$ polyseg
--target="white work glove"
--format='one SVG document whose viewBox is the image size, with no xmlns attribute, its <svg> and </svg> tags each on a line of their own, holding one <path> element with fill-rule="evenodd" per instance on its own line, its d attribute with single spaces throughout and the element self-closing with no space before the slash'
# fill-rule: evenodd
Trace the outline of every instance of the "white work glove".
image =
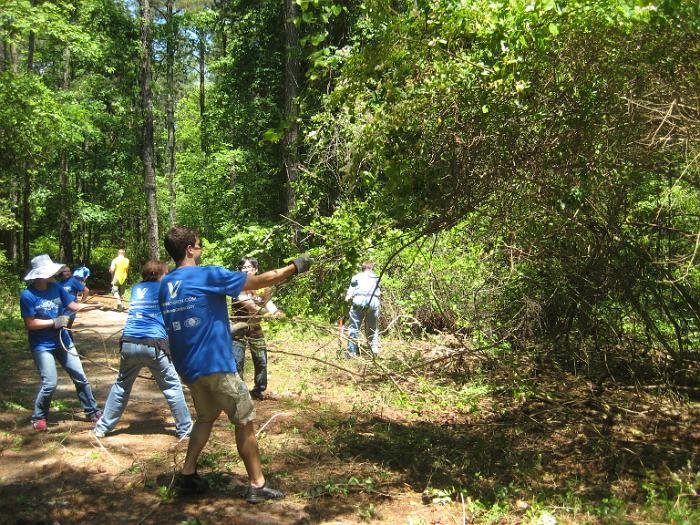
<svg viewBox="0 0 700 525">
<path fill-rule="evenodd" d="M 58 329 L 67 327 L 70 320 L 69 316 L 62 315 L 52 319 L 53 323 L 55 329 Z"/>
</svg>

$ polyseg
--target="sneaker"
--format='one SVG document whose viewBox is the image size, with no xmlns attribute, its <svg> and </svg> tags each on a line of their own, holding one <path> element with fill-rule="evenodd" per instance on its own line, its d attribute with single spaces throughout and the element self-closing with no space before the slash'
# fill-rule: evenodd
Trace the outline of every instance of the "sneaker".
<svg viewBox="0 0 700 525">
<path fill-rule="evenodd" d="M 253 504 L 274 499 L 279 499 L 284 497 L 284 493 L 278 490 L 268 487 L 266 483 L 263 487 L 256 488 L 251 485 L 246 494 L 246 502 Z"/>
<path fill-rule="evenodd" d="M 255 390 L 251 390 L 250 393 L 251 398 L 256 400 L 261 401 L 265 399 L 265 397 L 264 393 Z"/>
<path fill-rule="evenodd" d="M 37 419 L 39 420 L 34 420 L 32 423 L 33 428 L 38 431 L 47 431 L 47 420 L 45 419 Z"/>
<path fill-rule="evenodd" d="M 93 432 L 94 436 L 98 438 L 103 438 L 105 437 L 107 433 L 103 431 L 96 428 L 92 430 L 94 431 Z"/>
<path fill-rule="evenodd" d="M 183 495 L 204 494 L 209 488 L 209 484 L 207 480 L 196 473 L 190 475 L 178 474 L 175 480 L 173 487 L 179 495 Z"/>
<path fill-rule="evenodd" d="M 94 423 L 98 422 L 99 420 L 102 416 L 102 411 L 98 410 L 97 411 L 93 413 L 90 417 L 90 421 Z"/>
</svg>

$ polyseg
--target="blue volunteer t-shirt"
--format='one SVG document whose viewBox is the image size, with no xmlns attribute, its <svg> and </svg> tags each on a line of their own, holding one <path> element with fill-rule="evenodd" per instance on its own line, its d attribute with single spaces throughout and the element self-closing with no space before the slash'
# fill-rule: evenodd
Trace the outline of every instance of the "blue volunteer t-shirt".
<svg viewBox="0 0 700 525">
<path fill-rule="evenodd" d="M 167 336 L 164 325 L 163 317 L 160 309 L 158 295 L 160 283 L 156 281 L 140 282 L 132 287 L 127 320 L 123 330 L 123 335 L 136 338 L 143 338 L 166 339 Z"/>
<path fill-rule="evenodd" d="M 71 299 L 71 301 L 75 301 L 77 298 L 77 294 L 81 292 L 85 289 L 85 285 L 77 279 L 73 277 L 69 277 L 69 278 L 58 283 L 68 294 Z"/>
<path fill-rule="evenodd" d="M 73 301 L 61 286 L 53 282 L 49 282 L 46 290 L 40 291 L 31 285 L 20 293 L 20 307 L 22 317 L 33 317 L 37 319 L 52 319 L 67 313 L 67 305 Z M 28 339 L 31 350 L 35 352 L 48 351 L 60 348 L 59 336 L 60 330 L 51 327 L 37 330 L 28 330 Z M 63 330 L 63 343 L 67 349 L 73 344 L 68 331 Z"/>
<path fill-rule="evenodd" d="M 68 294 L 72 301 L 77 300 L 77 294 L 85 289 L 85 285 L 77 279 L 73 277 L 69 277 L 69 278 L 58 283 Z M 75 318 L 77 312 L 69 311 L 65 313 L 71 318 Z"/>
<path fill-rule="evenodd" d="M 81 266 L 81 267 L 75 269 L 72 276 L 81 278 L 84 280 L 88 278 L 91 274 L 91 272 L 89 268 L 85 266 Z"/>
<path fill-rule="evenodd" d="M 237 297 L 245 282 L 247 274 L 242 272 L 234 272 L 219 266 L 183 266 L 164 276 L 160 284 L 159 301 L 169 339 L 170 349 L 175 368 L 185 383 L 191 384 L 200 376 L 218 373 L 232 373 L 236 371 L 236 367 L 232 352 L 226 296 Z"/>
</svg>

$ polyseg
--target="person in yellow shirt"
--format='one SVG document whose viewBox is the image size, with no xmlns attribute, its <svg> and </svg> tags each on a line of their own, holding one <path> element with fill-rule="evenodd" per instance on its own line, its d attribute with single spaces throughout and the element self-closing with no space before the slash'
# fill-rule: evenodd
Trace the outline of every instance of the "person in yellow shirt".
<svg viewBox="0 0 700 525">
<path fill-rule="evenodd" d="M 127 277 L 129 266 L 129 259 L 125 257 L 125 249 L 118 249 L 118 255 L 111 262 L 109 271 L 112 276 L 111 284 L 112 286 L 111 292 L 117 302 L 117 309 L 121 311 L 124 309 L 122 300 L 125 290 Z"/>
</svg>

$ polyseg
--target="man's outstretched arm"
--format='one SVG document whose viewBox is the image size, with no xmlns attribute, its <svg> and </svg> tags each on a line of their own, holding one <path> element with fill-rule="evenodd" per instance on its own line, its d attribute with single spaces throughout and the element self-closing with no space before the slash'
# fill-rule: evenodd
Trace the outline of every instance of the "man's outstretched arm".
<svg viewBox="0 0 700 525">
<path fill-rule="evenodd" d="M 312 260 L 308 254 L 303 254 L 292 261 L 284 267 L 257 275 L 248 274 L 242 290 L 254 290 L 274 285 L 294 275 L 303 273 L 309 270 Z"/>
</svg>

